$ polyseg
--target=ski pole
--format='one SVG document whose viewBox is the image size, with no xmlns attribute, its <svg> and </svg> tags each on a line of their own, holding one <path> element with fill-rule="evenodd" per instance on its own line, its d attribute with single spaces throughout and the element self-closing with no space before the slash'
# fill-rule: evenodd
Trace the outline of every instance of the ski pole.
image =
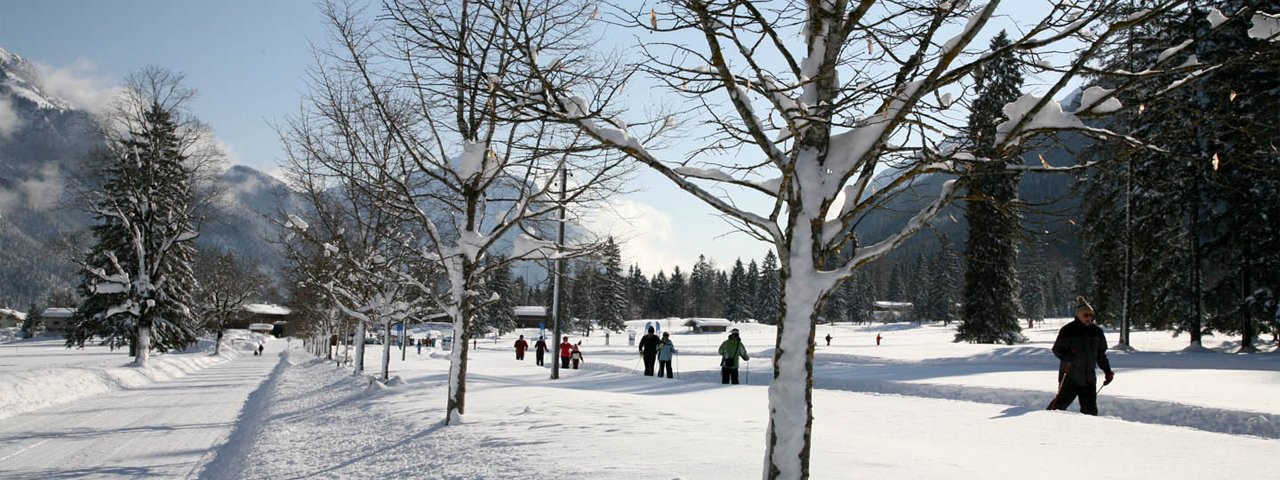
<svg viewBox="0 0 1280 480">
<path fill-rule="evenodd" d="M 1071 368 L 1071 364 L 1069 362 L 1066 368 L 1063 373 L 1062 377 L 1059 383 L 1057 391 L 1054 398 L 1049 405 L 1046 410 L 1054 410 L 1061 394 L 1062 389 L 1065 383 L 1067 377 Z"/>
</svg>

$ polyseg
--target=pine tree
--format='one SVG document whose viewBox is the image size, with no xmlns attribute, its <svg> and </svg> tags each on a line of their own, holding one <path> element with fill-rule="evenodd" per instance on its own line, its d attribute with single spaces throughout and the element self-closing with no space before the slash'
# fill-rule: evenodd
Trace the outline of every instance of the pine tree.
<svg viewBox="0 0 1280 480">
<path fill-rule="evenodd" d="M 602 253 L 603 261 L 603 269 L 596 285 L 597 290 L 596 297 L 599 301 L 598 318 L 600 327 L 607 330 L 618 331 L 625 329 L 624 319 L 628 308 L 627 289 L 626 279 L 623 278 L 621 270 L 621 256 L 620 249 L 610 236 L 604 245 Z"/>
<path fill-rule="evenodd" d="M 516 330 L 515 315 L 517 284 L 512 280 L 511 265 L 505 258 L 497 257 L 490 261 L 485 271 L 487 277 L 485 284 L 490 293 L 496 294 L 498 298 L 484 307 L 481 314 L 484 318 L 484 323 L 490 328 L 496 330 L 499 335 Z"/>
<path fill-rule="evenodd" d="M 20 334 L 22 338 L 31 338 L 39 336 L 44 332 L 45 328 L 43 317 L 43 309 L 33 302 L 30 306 L 20 326 Z"/>
<path fill-rule="evenodd" d="M 180 90 L 180 77 L 158 69 L 148 69 L 131 79 L 131 95 L 122 111 L 140 113 L 115 119 L 129 128 L 123 135 L 110 137 L 109 148 L 102 156 L 106 181 L 89 206 L 99 223 L 91 230 L 96 241 L 84 262 L 84 278 L 79 289 L 86 299 L 79 309 L 78 320 L 67 333 L 67 345 L 81 346 L 94 337 L 111 347 L 130 345 L 138 366 L 146 366 L 151 348 L 162 352 L 190 345 L 196 338 L 196 324 L 191 312 L 191 293 L 196 283 L 191 268 L 194 257 L 195 179 L 198 161 L 188 155 L 195 143 L 190 135 L 198 126 L 181 118 L 182 103 L 161 104 L 168 98 L 156 92 Z M 191 98 L 187 95 L 175 95 L 181 99 Z"/>
<path fill-rule="evenodd" d="M 964 258 L 966 266 L 963 291 L 962 323 L 958 327 L 956 341 L 1011 344 L 1025 341 L 1017 320 L 1016 240 L 1019 229 L 1013 206 L 1018 177 L 1005 168 L 1018 157 L 1017 152 L 997 152 L 995 148 L 996 127 L 1002 120 L 998 113 L 1004 106 L 1021 96 L 1022 77 L 1018 60 L 1010 50 L 984 65 L 975 87 L 978 94 L 971 108 L 967 138 L 974 155 L 983 160 L 974 164 L 962 178 L 970 192 L 964 206 L 969 227 Z M 997 51 L 1011 43 L 1003 30 L 991 41 L 991 51 Z"/>
<path fill-rule="evenodd" d="M 778 268 L 778 260 L 776 255 L 771 249 L 766 255 L 762 263 L 758 285 L 759 289 L 756 298 L 756 318 L 759 322 L 772 325 L 778 322 L 781 311 L 780 305 L 781 301 L 781 288 Z"/>
<path fill-rule="evenodd" d="M 670 298 L 670 311 L 668 316 L 678 317 L 682 318 L 692 316 L 691 299 L 689 297 L 690 290 L 687 279 L 680 270 L 679 266 L 675 266 L 669 280 L 668 287 L 668 294 Z"/>
<path fill-rule="evenodd" d="M 650 312 L 649 300 L 651 288 L 650 283 L 645 277 L 639 266 L 633 264 L 629 269 L 627 280 L 627 317 L 632 319 L 643 318 L 649 318 Z"/>
<path fill-rule="evenodd" d="M 742 306 L 746 311 L 747 318 L 757 319 L 759 316 L 756 311 L 756 299 L 758 298 L 760 279 L 760 271 L 756 261 L 752 258 L 747 267 L 746 276 L 744 280 L 744 293 L 747 297 L 741 302 Z"/>
<path fill-rule="evenodd" d="M 703 255 L 699 255 L 698 259 L 688 277 L 690 315 L 696 317 L 710 317 L 717 316 L 721 310 L 721 303 L 716 286 L 716 273 L 714 267 Z"/>
<path fill-rule="evenodd" d="M 663 318 L 672 316 L 675 309 L 671 302 L 670 283 L 664 271 L 660 270 L 651 280 L 649 308 L 649 312 L 645 317 L 654 317 Z"/>
<path fill-rule="evenodd" d="M 752 300 L 749 290 L 747 270 L 739 257 L 735 262 L 728 279 L 728 302 L 726 303 L 727 317 L 730 321 L 739 322 L 752 318 L 749 306 Z"/>
</svg>

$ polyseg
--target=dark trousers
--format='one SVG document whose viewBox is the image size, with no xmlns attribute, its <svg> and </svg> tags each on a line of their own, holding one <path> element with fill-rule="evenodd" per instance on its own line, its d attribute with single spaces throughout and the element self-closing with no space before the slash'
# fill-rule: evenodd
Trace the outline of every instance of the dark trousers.
<svg viewBox="0 0 1280 480">
<path fill-rule="evenodd" d="M 661 377 L 665 374 L 666 378 L 673 378 L 672 362 L 669 360 L 659 360 L 658 362 L 659 366 L 658 367 L 657 376 Z"/>
<path fill-rule="evenodd" d="M 652 354 L 643 354 L 644 370 L 644 376 L 654 376 L 654 366 L 656 359 L 656 353 Z"/>
<path fill-rule="evenodd" d="M 1062 389 L 1059 393 L 1055 406 L 1055 410 L 1064 410 L 1074 402 L 1077 397 L 1079 397 L 1081 413 L 1091 415 L 1097 415 L 1098 411 L 1097 404 L 1097 392 L 1094 385 L 1080 385 L 1074 382 L 1071 378 L 1067 378 L 1062 384 Z"/>
<path fill-rule="evenodd" d="M 516 353 L 516 359 L 519 360 L 523 360 L 524 358 L 524 351 L 522 350 L 517 350 Z"/>
<path fill-rule="evenodd" d="M 545 352 L 541 351 L 537 351 L 539 352 L 536 352 L 536 364 L 539 366 L 543 366 L 544 362 Z"/>
<path fill-rule="evenodd" d="M 736 368 L 722 368 L 721 375 L 722 373 L 722 384 L 739 384 L 739 370 Z"/>
<path fill-rule="evenodd" d="M 561 368 L 569 368 L 570 366 L 570 357 L 561 357 Z"/>
</svg>

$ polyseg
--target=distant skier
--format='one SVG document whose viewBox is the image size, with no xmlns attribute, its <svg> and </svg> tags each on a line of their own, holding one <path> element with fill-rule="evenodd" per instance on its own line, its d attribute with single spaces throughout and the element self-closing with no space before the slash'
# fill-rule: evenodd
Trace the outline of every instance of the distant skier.
<svg viewBox="0 0 1280 480">
<path fill-rule="evenodd" d="M 718 351 L 721 357 L 721 362 L 722 384 L 739 384 L 739 358 L 743 360 L 749 360 L 745 347 L 742 343 L 739 336 L 739 330 L 735 328 L 731 330 L 728 339 L 721 344 Z"/>
<path fill-rule="evenodd" d="M 1093 323 L 1095 312 L 1083 297 L 1079 295 L 1075 312 L 1075 320 L 1062 327 L 1052 347 L 1052 352 L 1060 361 L 1058 376 L 1060 386 L 1057 395 L 1049 405 L 1049 409 L 1065 410 L 1078 396 L 1080 401 L 1080 412 L 1089 415 L 1098 415 L 1095 367 L 1101 367 L 1104 373 L 1104 386 L 1112 382 L 1114 375 L 1105 352 L 1107 344 L 1103 330 Z"/>
<path fill-rule="evenodd" d="M 825 336 L 826 346 L 830 346 L 831 341 L 833 337 L 829 334 L 828 334 Z"/>
<path fill-rule="evenodd" d="M 639 351 L 643 358 L 644 364 L 644 376 L 654 376 L 654 365 L 658 352 L 658 347 L 661 341 L 657 335 L 656 336 L 654 326 L 650 326 L 646 329 L 648 333 L 641 338 L 639 345 Z"/>
<path fill-rule="evenodd" d="M 666 378 L 673 378 L 673 373 L 672 364 L 673 354 L 679 352 L 675 348 L 673 343 L 670 339 L 668 332 L 663 332 L 662 336 L 661 343 L 658 349 L 657 358 L 659 364 L 658 369 L 657 376 L 661 377 L 665 374 Z"/>
<path fill-rule="evenodd" d="M 261 356 L 264 349 L 264 345 L 260 343 L 257 348 L 256 354 L 257 356 Z"/>
<path fill-rule="evenodd" d="M 881 345 L 881 342 L 882 338 L 881 334 L 877 333 L 875 340 L 877 346 Z"/>
<path fill-rule="evenodd" d="M 514 344 L 514 346 L 516 353 L 516 359 L 522 361 L 524 357 L 524 354 L 528 347 L 528 343 L 521 334 L 518 339 Z"/>
<path fill-rule="evenodd" d="M 571 369 L 579 369 L 581 364 L 583 360 L 583 355 L 579 348 L 581 342 L 579 341 L 578 343 L 572 346 L 571 353 Z"/>
<path fill-rule="evenodd" d="M 569 368 L 570 363 L 570 359 L 572 355 L 572 345 L 569 341 L 569 337 L 564 335 L 562 342 L 559 346 L 561 363 L 561 368 Z"/>
<path fill-rule="evenodd" d="M 544 366 L 544 358 L 546 353 L 549 349 L 544 337 L 540 336 L 535 345 L 535 358 L 537 366 Z"/>
<path fill-rule="evenodd" d="M 418 338 L 415 342 L 417 351 L 417 354 L 420 355 L 423 347 L 424 340 Z"/>
</svg>

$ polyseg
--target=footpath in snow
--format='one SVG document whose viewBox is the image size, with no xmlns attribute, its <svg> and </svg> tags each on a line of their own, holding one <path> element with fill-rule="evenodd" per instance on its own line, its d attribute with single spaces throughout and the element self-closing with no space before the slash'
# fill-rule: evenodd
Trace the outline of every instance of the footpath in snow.
<svg viewBox="0 0 1280 480">
<path fill-rule="evenodd" d="M 88 378 L 101 380 L 82 383 L 93 391 L 62 403 L 50 398 L 40 402 L 56 406 L 26 411 L 0 420 L 0 478 L 181 478 L 199 475 L 238 426 L 238 419 L 250 393 L 259 387 L 282 358 L 269 352 L 260 358 L 233 350 L 215 358 L 204 352 L 185 355 L 161 355 L 153 358 L 153 370 L 166 371 L 166 364 L 185 364 L 196 356 L 218 359 L 200 367 L 183 370 L 181 376 L 123 387 L 109 379 L 118 377 L 114 367 L 104 368 L 82 355 L 75 366 L 64 365 L 42 370 L 54 380 Z M 5 385 L 15 377 L 25 379 L 31 374 L 0 373 Z M 153 372 L 140 378 L 157 378 L 168 374 Z M 108 363 L 121 360 L 118 352 Z M 67 360 L 77 355 L 63 353 Z M 65 393 L 59 388 L 54 395 Z"/>
</svg>

